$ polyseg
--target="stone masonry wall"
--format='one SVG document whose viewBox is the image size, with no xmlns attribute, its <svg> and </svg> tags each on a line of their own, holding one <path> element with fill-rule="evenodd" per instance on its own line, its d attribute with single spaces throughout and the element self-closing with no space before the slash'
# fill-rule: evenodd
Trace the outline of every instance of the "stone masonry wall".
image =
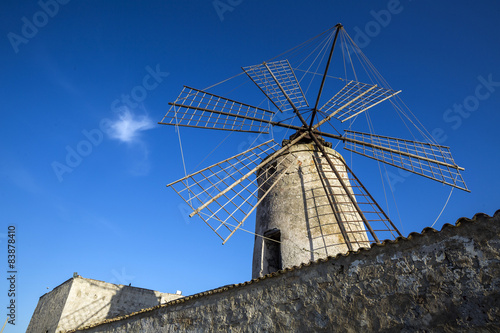
<svg viewBox="0 0 500 333">
<path fill-rule="evenodd" d="M 492 218 L 484 214 L 478 214 L 471 220 L 462 218 L 457 222 L 457 226 L 445 225 L 440 232 L 427 227 L 421 234 L 413 233 L 407 238 L 402 238 L 343 256 L 326 259 L 282 271 L 241 284 L 224 287 L 191 296 L 81 330 L 81 332 L 263 332 L 364 332 L 378 331 L 399 332 L 487 332 L 500 331 L 500 210 Z"/>
<path fill-rule="evenodd" d="M 69 279 L 48 293 L 40 297 L 39 301 L 31 319 L 27 332 L 55 332 L 57 326 L 65 305 L 68 296 L 74 279 Z"/>
<path fill-rule="evenodd" d="M 97 323 L 110 318 L 126 315 L 144 308 L 152 307 L 182 297 L 175 294 L 171 294 L 140 288 L 113 284 L 78 276 L 67 281 L 41 297 L 26 332 L 51 332 L 62 332 L 84 326 Z"/>
</svg>

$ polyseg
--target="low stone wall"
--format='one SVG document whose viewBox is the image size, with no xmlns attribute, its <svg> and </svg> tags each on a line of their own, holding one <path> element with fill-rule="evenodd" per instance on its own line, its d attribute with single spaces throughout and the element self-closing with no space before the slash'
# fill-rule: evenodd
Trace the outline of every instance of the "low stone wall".
<svg viewBox="0 0 500 333">
<path fill-rule="evenodd" d="M 342 255 L 289 269 L 241 284 L 221 288 L 188 297 L 83 329 L 79 332 L 218 332 L 368 332 L 372 331 L 411 332 L 500 331 L 500 210 L 492 217 L 478 213 L 472 220 L 461 218 L 455 226 L 445 225 L 440 232 L 427 227 L 421 234 L 413 233 L 407 238 L 402 238 L 343 256 Z"/>
</svg>

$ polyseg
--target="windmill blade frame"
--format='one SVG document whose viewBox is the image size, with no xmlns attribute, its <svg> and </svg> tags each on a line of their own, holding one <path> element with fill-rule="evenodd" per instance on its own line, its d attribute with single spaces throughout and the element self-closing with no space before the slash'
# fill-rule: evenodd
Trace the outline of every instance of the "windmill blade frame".
<svg viewBox="0 0 500 333">
<path fill-rule="evenodd" d="M 382 102 L 402 92 L 383 88 L 376 85 L 372 85 L 351 80 L 337 93 L 318 110 L 324 112 L 328 112 L 334 109 L 333 116 L 342 122 L 344 122 L 352 118 Z M 347 109 L 342 112 L 341 111 L 340 107 L 351 101 L 355 98 L 356 102 L 351 104 Z M 364 96 L 361 98 L 357 98 L 361 95 Z"/>
<path fill-rule="evenodd" d="M 335 175 L 335 170 L 331 169 L 329 162 L 325 163 L 321 163 L 321 159 L 318 158 L 313 160 L 323 185 L 324 190 L 329 199 L 334 214 L 340 216 L 336 217 L 344 239 L 346 243 L 357 243 L 358 241 L 356 234 L 365 233 L 370 236 L 369 242 L 380 243 L 380 236 L 387 236 L 390 238 L 395 238 L 402 235 L 351 169 L 348 166 L 343 158 L 336 158 L 334 164 L 341 178 Z M 358 211 L 347 194 L 345 189 L 337 179 L 345 179 L 349 184 L 347 190 L 355 199 L 360 211 Z M 361 223 L 364 224 L 364 229 L 351 228 Z"/>
<path fill-rule="evenodd" d="M 309 106 L 305 96 L 292 68 L 287 60 L 279 60 L 281 61 L 270 62 L 252 66 L 242 67 L 242 69 L 247 75 L 276 107 L 280 112 L 285 112 L 297 108 L 307 107 Z M 286 105 L 290 104 L 291 108 Z"/>
<path fill-rule="evenodd" d="M 180 179 L 166 186 L 171 188 L 184 200 L 193 211 L 190 216 L 199 215 L 202 219 L 225 243 L 244 222 L 264 197 L 258 198 L 258 178 L 253 179 L 249 177 L 262 170 L 269 160 L 268 156 L 273 156 L 278 152 L 284 151 L 273 139 L 259 145 Z M 218 231 L 223 227 L 228 230 L 229 234 L 224 236 Z M 287 160 L 287 164 L 294 162 Z M 266 168 L 263 172 L 270 172 Z M 277 175 L 278 179 L 284 175 Z"/>
<path fill-rule="evenodd" d="M 377 135 L 349 130 L 345 130 L 344 143 L 345 141 L 345 149 L 358 154 L 399 168 L 425 177 L 462 190 L 469 192 L 460 172 L 465 169 L 455 164 L 449 147 L 433 144 L 390 137 Z"/>
<path fill-rule="evenodd" d="M 201 90 L 185 86 L 184 87 L 175 102 L 169 103 L 171 107 L 159 123 L 163 125 L 168 125 L 223 130 L 245 132 L 260 133 L 269 134 L 269 124 L 275 113 L 272 111 L 257 107 L 220 96 Z"/>
</svg>

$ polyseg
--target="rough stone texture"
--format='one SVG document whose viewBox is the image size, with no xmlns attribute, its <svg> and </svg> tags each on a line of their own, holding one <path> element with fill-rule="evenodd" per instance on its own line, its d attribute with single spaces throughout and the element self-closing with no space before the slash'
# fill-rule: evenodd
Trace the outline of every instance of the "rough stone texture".
<svg viewBox="0 0 500 333">
<path fill-rule="evenodd" d="M 360 216 L 325 159 L 313 143 L 294 145 L 285 153 L 277 157 L 267 164 L 274 166 L 262 168 L 266 174 L 258 178 L 260 187 L 259 198 L 270 188 L 269 192 L 257 208 L 255 234 L 264 236 L 268 230 L 277 229 L 281 231 L 280 244 L 260 237 L 255 237 L 252 276 L 256 278 L 276 271 L 276 266 L 291 267 L 348 251 L 337 220 L 328 199 L 332 198 L 354 250 L 363 247 L 368 247 L 369 243 L 363 222 Z M 348 176 L 341 155 L 333 149 L 324 147 L 346 185 L 350 188 Z M 326 186 L 332 191 L 327 194 L 322 183 L 327 182 Z M 292 154 L 297 160 L 290 162 Z M 274 264 L 281 259 L 281 265 Z M 285 175 L 280 178 L 282 171 Z"/>
<path fill-rule="evenodd" d="M 27 329 L 27 332 L 55 332 L 58 323 L 64 308 L 65 304 L 73 283 L 73 279 L 69 279 L 55 288 L 51 292 L 41 296 L 31 319 L 30 323 Z"/>
<path fill-rule="evenodd" d="M 500 210 L 492 218 L 484 214 L 477 214 L 473 220 L 462 218 L 457 223 L 457 227 L 446 224 L 440 232 L 427 227 L 421 234 L 413 233 L 406 237 L 374 246 L 370 249 L 326 259 L 282 271 L 241 284 L 224 287 L 188 297 L 81 330 L 81 332 L 277 332 L 369 332 L 373 331 L 404 332 L 500 332 Z"/>
<path fill-rule="evenodd" d="M 141 288 L 113 284 L 85 278 L 79 276 L 68 280 L 40 298 L 26 332 L 62 332 L 79 327 L 100 322 L 106 319 L 125 315 L 142 309 L 171 301 L 182 297 L 181 295 L 164 293 Z"/>
</svg>

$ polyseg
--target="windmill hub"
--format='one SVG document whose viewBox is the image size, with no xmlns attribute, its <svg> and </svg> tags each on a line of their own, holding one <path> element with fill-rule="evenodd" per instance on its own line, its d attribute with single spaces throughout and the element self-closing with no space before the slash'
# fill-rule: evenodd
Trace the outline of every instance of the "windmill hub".
<svg viewBox="0 0 500 333">
<path fill-rule="evenodd" d="M 290 136 L 289 139 L 286 139 L 282 141 L 282 146 L 284 146 L 288 144 L 296 138 L 300 136 L 306 130 L 302 131 L 300 131 L 300 130 Z M 313 138 L 312 138 L 310 133 L 307 133 L 304 137 L 299 140 L 296 144 L 308 144 L 314 142 Z M 332 148 L 332 143 L 330 142 L 325 141 L 324 138 L 319 135 L 316 135 L 316 137 L 321 144 L 325 147 L 330 148 Z"/>
</svg>

